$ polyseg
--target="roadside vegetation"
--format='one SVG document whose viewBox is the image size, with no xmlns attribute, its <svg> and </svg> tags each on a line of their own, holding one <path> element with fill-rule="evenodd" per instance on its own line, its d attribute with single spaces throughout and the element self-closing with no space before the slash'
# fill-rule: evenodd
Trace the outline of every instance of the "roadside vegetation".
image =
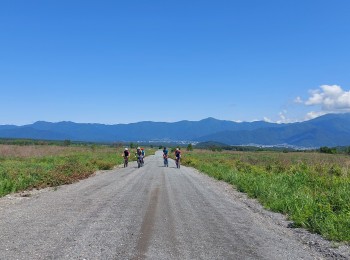
<svg viewBox="0 0 350 260">
<path fill-rule="evenodd" d="M 336 241 L 350 242 L 350 156 L 345 154 L 332 154 L 316 152 L 277 152 L 267 151 L 243 152 L 233 151 L 218 152 L 203 150 L 186 151 L 181 162 L 186 165 L 194 167 L 210 176 L 234 185 L 239 191 L 247 193 L 249 197 L 256 198 L 267 209 L 285 214 L 293 221 L 295 227 L 302 227 L 320 234 L 326 238 Z"/>
<path fill-rule="evenodd" d="M 10 193 L 37 188 L 53 187 L 65 184 L 69 184 L 88 177 L 98 170 L 110 170 L 116 165 L 123 164 L 123 159 L 122 154 L 123 150 L 123 146 L 119 145 L 115 147 L 104 145 L 89 144 L 81 145 L 72 145 L 66 141 L 62 142 L 55 142 L 49 145 L 47 142 L 31 141 L 16 140 L 11 142 L 11 144 L 0 144 L 0 197 Z M 134 156 L 130 156 L 130 160 L 135 160 Z M 151 149 L 148 154 L 152 153 Z"/>
</svg>

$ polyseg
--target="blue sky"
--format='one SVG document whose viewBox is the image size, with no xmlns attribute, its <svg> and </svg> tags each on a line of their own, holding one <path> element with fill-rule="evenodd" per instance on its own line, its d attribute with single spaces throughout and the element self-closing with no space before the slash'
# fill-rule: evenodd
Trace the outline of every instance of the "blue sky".
<svg viewBox="0 0 350 260">
<path fill-rule="evenodd" d="M 161 121 L 198 120 L 208 117 L 237 121 L 266 120 L 276 122 L 300 121 L 330 112 L 350 112 L 350 0 L 297 0 L 165 1 L 138 1 L 22 0 L 1 0 L 0 5 L 0 124 L 28 124 L 38 120 L 53 121 L 92 122 L 110 124 L 143 121 Z"/>
</svg>

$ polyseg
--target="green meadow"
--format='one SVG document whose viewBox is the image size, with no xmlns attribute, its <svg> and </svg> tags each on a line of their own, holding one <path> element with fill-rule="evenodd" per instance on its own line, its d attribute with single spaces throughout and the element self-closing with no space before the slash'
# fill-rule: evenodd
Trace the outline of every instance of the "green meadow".
<svg viewBox="0 0 350 260">
<path fill-rule="evenodd" d="M 326 154 L 314 152 L 291 152 L 287 153 L 277 152 L 217 152 L 198 150 L 184 153 L 182 163 L 186 165 L 191 166 L 212 177 L 232 184 L 240 191 L 248 194 L 251 198 L 255 198 L 267 209 L 285 214 L 293 222 L 295 227 L 302 227 L 319 234 L 330 240 L 350 242 L 350 155 Z"/>
<path fill-rule="evenodd" d="M 69 184 L 88 177 L 99 170 L 110 170 L 115 166 L 123 163 L 122 152 L 123 148 L 115 148 L 104 146 L 93 145 L 89 146 L 77 146 L 41 145 L 0 145 L 0 196 L 15 192 L 31 189 L 38 188 L 52 187 L 64 184 Z M 133 160 L 133 156 L 129 159 Z"/>
</svg>

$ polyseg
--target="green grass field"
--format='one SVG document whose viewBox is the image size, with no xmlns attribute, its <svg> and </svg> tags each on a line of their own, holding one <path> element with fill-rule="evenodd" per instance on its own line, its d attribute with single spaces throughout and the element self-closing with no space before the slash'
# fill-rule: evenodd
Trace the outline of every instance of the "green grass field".
<svg viewBox="0 0 350 260">
<path fill-rule="evenodd" d="M 81 179 L 86 178 L 98 170 L 107 170 L 112 169 L 115 165 L 123 164 L 123 159 L 122 154 L 123 148 L 114 148 L 94 145 L 83 147 L 68 147 L 53 145 L 31 145 L 27 146 L 11 145 L 0 145 L 0 197 L 10 193 L 36 188 L 40 188 L 51 187 L 75 182 Z M 134 156 L 130 156 L 130 160 L 135 160 Z M 148 154 L 153 153 L 148 150 Z"/>
<path fill-rule="evenodd" d="M 223 180 L 234 185 L 240 191 L 247 193 L 250 197 L 258 199 L 267 209 L 285 214 L 294 222 L 295 227 L 302 227 L 320 234 L 330 240 L 350 242 L 350 155 L 333 155 L 316 153 L 298 152 L 285 153 L 279 152 L 215 152 L 196 150 L 184 153 L 182 163 L 186 165 L 191 166 L 219 180 Z"/>
</svg>

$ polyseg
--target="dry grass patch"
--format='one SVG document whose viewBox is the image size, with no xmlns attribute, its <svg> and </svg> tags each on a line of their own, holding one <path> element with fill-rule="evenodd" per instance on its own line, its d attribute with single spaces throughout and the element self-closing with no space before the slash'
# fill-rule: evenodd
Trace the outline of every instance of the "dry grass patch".
<svg viewBox="0 0 350 260">
<path fill-rule="evenodd" d="M 15 157 L 18 158 L 26 158 L 41 157 L 48 156 L 61 155 L 79 152 L 87 151 L 91 148 L 81 147 L 69 147 L 49 145 L 30 145 L 26 146 L 12 145 L 0 145 L 0 157 L 7 158 Z"/>
</svg>

